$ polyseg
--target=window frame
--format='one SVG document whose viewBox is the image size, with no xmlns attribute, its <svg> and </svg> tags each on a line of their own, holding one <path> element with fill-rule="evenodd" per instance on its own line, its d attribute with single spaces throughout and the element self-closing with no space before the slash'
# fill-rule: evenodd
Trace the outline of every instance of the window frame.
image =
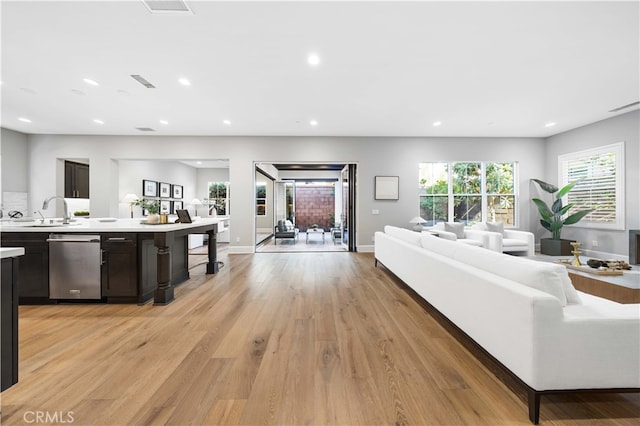
<svg viewBox="0 0 640 426">
<path fill-rule="evenodd" d="M 578 160 L 588 157 L 613 153 L 615 156 L 616 178 L 615 197 L 615 212 L 616 220 L 609 223 L 598 221 L 590 221 L 588 215 L 576 224 L 566 226 L 570 227 L 583 228 L 613 230 L 626 230 L 626 221 L 625 214 L 626 210 L 625 201 L 625 142 L 622 141 L 611 144 L 574 152 L 558 155 L 558 180 L 560 188 L 569 183 L 568 174 L 568 162 Z M 568 201 L 568 195 L 564 195 L 563 202 L 565 206 Z"/>
<path fill-rule="evenodd" d="M 420 162 L 417 167 L 420 173 L 420 164 L 447 164 L 447 194 L 430 194 L 424 193 L 425 186 L 420 184 L 420 175 L 418 177 L 420 192 L 418 196 L 418 215 L 421 211 L 420 202 L 424 196 L 432 196 L 445 197 L 447 200 L 447 217 L 446 221 L 452 221 L 454 214 L 454 197 L 459 196 L 476 195 L 481 198 L 481 221 L 490 221 L 488 201 L 490 196 L 513 196 L 514 206 L 513 224 L 504 223 L 506 229 L 518 229 L 520 221 L 519 177 L 519 163 L 516 161 L 495 161 L 461 160 L 459 161 L 440 161 Z M 473 163 L 480 164 L 480 194 L 460 194 L 454 193 L 453 182 L 453 175 L 454 165 L 460 163 Z M 487 193 L 487 164 L 502 164 L 508 163 L 513 165 L 512 176 L 513 174 L 513 192 L 506 194 Z M 467 222 L 461 221 L 466 226 L 470 226 Z"/>
</svg>

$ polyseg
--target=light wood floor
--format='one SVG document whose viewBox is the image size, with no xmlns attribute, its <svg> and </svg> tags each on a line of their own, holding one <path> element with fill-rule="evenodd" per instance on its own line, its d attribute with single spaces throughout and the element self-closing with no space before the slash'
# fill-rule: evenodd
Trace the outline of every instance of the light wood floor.
<svg viewBox="0 0 640 426">
<path fill-rule="evenodd" d="M 73 412 L 74 425 L 174 424 L 315 425 L 327 424 L 360 425 L 529 425 L 526 406 L 444 330 L 380 268 L 374 268 L 372 254 L 336 253 L 265 254 L 225 256 L 225 266 L 217 276 L 204 276 L 204 265 L 193 268 L 191 279 L 176 290 L 176 300 L 167 306 L 103 305 L 20 306 L 20 382 L 2 394 L 2 424 L 22 424 L 30 411 Z M 637 425 L 640 419 L 640 394 L 591 394 L 585 396 L 542 397 L 541 425 Z"/>
</svg>

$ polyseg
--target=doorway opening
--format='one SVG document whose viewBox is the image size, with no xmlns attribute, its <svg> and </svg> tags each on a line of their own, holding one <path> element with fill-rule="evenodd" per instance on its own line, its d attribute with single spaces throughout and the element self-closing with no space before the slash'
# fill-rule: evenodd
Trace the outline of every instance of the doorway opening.
<svg viewBox="0 0 640 426">
<path fill-rule="evenodd" d="M 350 235 L 349 230 L 355 228 L 355 164 L 288 164 L 256 163 L 256 252 L 296 252 L 319 251 L 355 251 L 355 235 Z M 271 224 L 272 228 L 267 230 L 266 224 Z"/>
</svg>

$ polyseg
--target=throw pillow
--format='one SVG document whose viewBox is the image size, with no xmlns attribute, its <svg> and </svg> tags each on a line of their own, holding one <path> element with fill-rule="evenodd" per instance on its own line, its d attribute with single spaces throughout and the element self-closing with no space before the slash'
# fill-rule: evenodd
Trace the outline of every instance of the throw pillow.
<svg viewBox="0 0 640 426">
<path fill-rule="evenodd" d="M 285 224 L 282 220 L 279 220 L 277 226 L 279 232 L 286 232 L 287 230 L 287 228 Z"/>
<path fill-rule="evenodd" d="M 464 223 L 445 222 L 444 224 L 445 230 L 444 228 L 445 231 L 454 233 L 458 239 L 463 239 L 464 237 Z"/>
<path fill-rule="evenodd" d="M 504 226 L 503 222 L 486 222 L 485 225 L 486 225 L 486 229 L 487 231 L 499 233 L 504 236 Z"/>
</svg>

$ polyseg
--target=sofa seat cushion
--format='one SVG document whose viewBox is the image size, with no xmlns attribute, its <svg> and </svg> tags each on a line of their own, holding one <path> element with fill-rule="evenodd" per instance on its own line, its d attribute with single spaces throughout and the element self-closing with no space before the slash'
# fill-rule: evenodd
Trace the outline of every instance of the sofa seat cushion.
<svg viewBox="0 0 640 426">
<path fill-rule="evenodd" d="M 458 239 L 455 241 L 466 244 L 473 246 L 482 247 L 482 242 L 476 240 L 465 238 L 461 238 L 463 239 Z"/>
</svg>

